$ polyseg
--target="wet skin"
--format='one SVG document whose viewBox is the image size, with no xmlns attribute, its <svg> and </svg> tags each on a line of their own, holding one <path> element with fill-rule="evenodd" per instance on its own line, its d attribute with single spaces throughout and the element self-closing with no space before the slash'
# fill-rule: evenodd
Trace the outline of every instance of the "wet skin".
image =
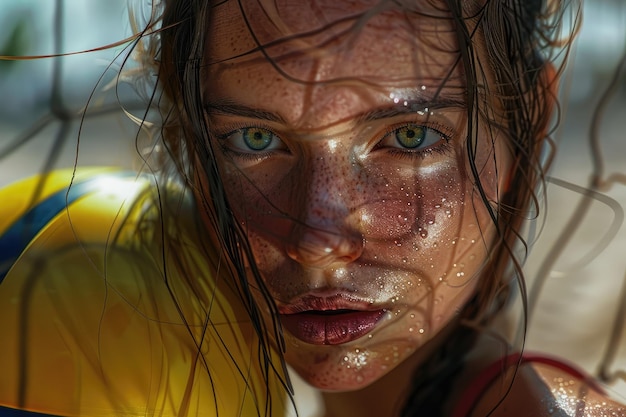
<svg viewBox="0 0 626 417">
<path fill-rule="evenodd" d="M 260 52 L 235 1 L 215 7 L 210 28 L 203 87 L 207 116 L 230 205 L 247 234 L 260 272 L 279 309 L 286 332 L 286 360 L 312 385 L 330 391 L 354 390 L 369 385 L 418 352 L 422 346 L 450 322 L 476 290 L 495 239 L 493 224 L 468 172 L 466 145 L 466 109 L 462 68 L 458 67 L 454 33 L 448 20 L 386 10 L 363 18 L 374 2 L 354 2 L 334 8 L 335 2 L 259 2 L 275 8 L 261 14 L 257 2 L 243 2 L 244 10 L 259 42 L 267 47 Z M 487 198 L 497 203 L 509 162 L 502 144 L 481 132 L 475 160 Z M 446 16 L 434 9 L 421 12 Z"/>
</svg>

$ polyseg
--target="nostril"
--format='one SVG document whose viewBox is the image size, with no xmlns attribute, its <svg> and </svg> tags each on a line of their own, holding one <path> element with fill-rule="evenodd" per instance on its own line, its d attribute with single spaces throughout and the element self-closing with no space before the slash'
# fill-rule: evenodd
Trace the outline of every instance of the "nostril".
<svg viewBox="0 0 626 417">
<path fill-rule="evenodd" d="M 304 265 L 322 267 L 324 267 L 336 262 L 345 263 L 349 263 L 359 258 L 364 250 L 365 242 L 362 236 L 354 234 L 333 232 L 309 228 L 308 230 L 298 236 L 294 236 L 294 240 L 287 246 L 287 254 L 294 260 Z"/>
</svg>

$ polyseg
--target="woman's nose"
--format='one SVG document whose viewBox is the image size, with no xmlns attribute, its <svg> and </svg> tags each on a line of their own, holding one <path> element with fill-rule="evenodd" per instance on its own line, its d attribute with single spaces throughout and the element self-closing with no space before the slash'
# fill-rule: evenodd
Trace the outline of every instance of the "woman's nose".
<svg viewBox="0 0 626 417">
<path fill-rule="evenodd" d="M 305 266 L 321 268 L 325 268 L 334 263 L 340 263 L 344 264 L 352 262 L 360 257 L 364 249 L 365 243 L 364 239 L 360 234 L 348 231 L 334 230 L 324 230 L 305 225 L 299 225 L 295 231 L 293 238 L 287 248 L 287 253 L 290 258 Z"/>
<path fill-rule="evenodd" d="M 306 162 L 306 169 L 302 169 L 295 203 L 299 208 L 288 240 L 287 255 L 302 265 L 323 268 L 333 263 L 349 263 L 360 257 L 364 250 L 365 240 L 354 220 L 354 214 L 357 196 L 356 190 L 359 186 L 359 169 L 351 163 L 350 150 L 337 145 L 323 144 L 311 145 L 312 150 L 310 159 Z"/>
</svg>

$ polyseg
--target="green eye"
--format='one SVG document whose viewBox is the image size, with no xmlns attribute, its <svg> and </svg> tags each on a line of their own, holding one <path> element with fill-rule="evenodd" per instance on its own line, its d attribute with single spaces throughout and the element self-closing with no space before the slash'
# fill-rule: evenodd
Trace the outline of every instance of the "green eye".
<svg viewBox="0 0 626 417">
<path fill-rule="evenodd" d="M 242 137 L 246 145 L 251 149 L 257 151 L 263 150 L 266 148 L 272 143 L 274 136 L 270 131 L 260 128 L 246 128 L 242 130 Z"/>
<path fill-rule="evenodd" d="M 427 128 L 415 124 L 411 124 L 395 130 L 395 137 L 398 143 L 402 146 L 406 148 L 411 149 L 416 148 L 422 144 L 426 138 Z"/>
</svg>

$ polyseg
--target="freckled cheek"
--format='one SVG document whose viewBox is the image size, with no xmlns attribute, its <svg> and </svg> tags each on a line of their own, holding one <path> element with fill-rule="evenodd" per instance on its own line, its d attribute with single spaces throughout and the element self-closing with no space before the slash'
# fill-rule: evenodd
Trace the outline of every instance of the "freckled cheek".
<svg viewBox="0 0 626 417">
<path fill-rule="evenodd" d="M 454 169 L 425 173 L 418 173 L 414 177 L 404 181 L 385 184 L 377 189 L 368 190 L 369 199 L 358 210 L 361 222 L 361 231 L 369 242 L 391 242 L 400 246 L 404 241 L 413 240 L 420 246 L 433 244 L 443 237 L 444 232 L 454 223 L 464 203 L 464 182 Z"/>
</svg>

